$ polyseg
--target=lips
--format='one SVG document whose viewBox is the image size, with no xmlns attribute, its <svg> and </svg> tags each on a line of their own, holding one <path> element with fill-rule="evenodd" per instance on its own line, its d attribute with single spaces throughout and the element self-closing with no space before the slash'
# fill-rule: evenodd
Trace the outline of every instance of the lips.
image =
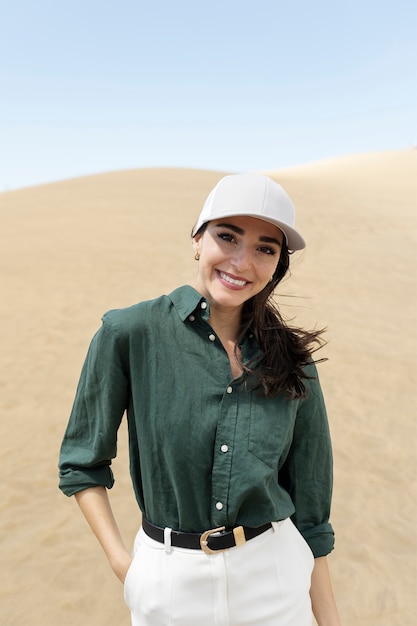
<svg viewBox="0 0 417 626">
<path fill-rule="evenodd" d="M 241 279 L 234 278 L 228 274 L 225 273 L 221 271 L 218 271 L 220 278 L 232 286 L 237 287 L 244 287 L 247 283 L 248 285 L 248 281 Z"/>
</svg>

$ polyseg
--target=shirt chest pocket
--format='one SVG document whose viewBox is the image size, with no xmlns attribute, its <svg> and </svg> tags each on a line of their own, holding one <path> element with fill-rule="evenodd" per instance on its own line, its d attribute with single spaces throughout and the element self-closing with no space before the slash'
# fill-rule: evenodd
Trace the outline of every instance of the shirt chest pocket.
<svg viewBox="0 0 417 626">
<path fill-rule="evenodd" d="M 250 406 L 248 441 L 248 451 L 273 469 L 278 468 L 280 464 L 280 459 L 285 458 L 291 445 L 297 410 L 298 402 L 281 397 L 275 398 L 262 398 L 253 395 Z"/>
</svg>

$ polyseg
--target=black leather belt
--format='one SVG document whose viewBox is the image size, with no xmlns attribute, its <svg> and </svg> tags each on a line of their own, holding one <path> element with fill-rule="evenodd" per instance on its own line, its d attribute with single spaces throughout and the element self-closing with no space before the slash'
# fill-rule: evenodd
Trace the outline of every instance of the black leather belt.
<svg viewBox="0 0 417 626">
<path fill-rule="evenodd" d="M 185 548 L 197 550 L 202 550 L 207 553 L 211 554 L 244 544 L 247 541 L 261 534 L 272 527 L 271 522 L 255 528 L 240 526 L 226 530 L 225 527 L 221 527 L 208 530 L 203 533 L 190 533 L 171 530 L 171 545 L 175 547 Z M 143 517 L 142 524 L 144 532 L 151 538 L 161 543 L 164 543 L 164 528 L 159 527 L 152 524 Z"/>
</svg>

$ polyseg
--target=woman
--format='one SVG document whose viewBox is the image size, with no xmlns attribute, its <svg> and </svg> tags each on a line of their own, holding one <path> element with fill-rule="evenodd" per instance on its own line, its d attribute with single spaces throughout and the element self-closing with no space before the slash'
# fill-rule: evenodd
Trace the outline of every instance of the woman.
<svg viewBox="0 0 417 626">
<path fill-rule="evenodd" d="M 267 176 L 244 174 L 223 177 L 208 197 L 191 236 L 198 269 L 195 287 L 185 286 L 155 300 L 108 313 L 90 345 L 60 455 L 60 487 L 65 494 L 74 496 L 106 553 L 113 571 L 125 585 L 125 598 L 132 615 L 132 626 L 311 626 L 313 611 L 319 626 L 340 625 L 325 558 L 333 548 L 334 536 L 329 520 L 332 478 L 331 446 L 325 409 L 312 354 L 320 343 L 319 333 L 288 328 L 269 298 L 288 270 L 290 252 L 304 248 L 304 240 L 294 227 L 294 206 L 285 191 Z M 113 484 L 110 460 L 115 457 L 118 426 L 125 411 L 128 418 L 131 477 L 143 522 L 135 541 L 133 560 L 123 542 L 106 493 Z"/>
</svg>

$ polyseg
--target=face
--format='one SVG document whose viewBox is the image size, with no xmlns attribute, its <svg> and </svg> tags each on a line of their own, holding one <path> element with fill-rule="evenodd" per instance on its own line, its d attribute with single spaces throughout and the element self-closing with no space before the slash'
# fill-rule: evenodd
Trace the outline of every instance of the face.
<svg viewBox="0 0 417 626">
<path fill-rule="evenodd" d="M 219 219 L 209 222 L 205 231 L 195 236 L 193 240 L 194 251 L 200 255 L 196 288 L 199 292 L 208 299 L 212 307 L 220 308 L 225 307 L 241 308 L 244 302 L 257 294 L 267 285 L 274 273 L 280 257 L 283 234 L 277 227 L 263 220 L 251 217 L 238 216 Z"/>
</svg>

